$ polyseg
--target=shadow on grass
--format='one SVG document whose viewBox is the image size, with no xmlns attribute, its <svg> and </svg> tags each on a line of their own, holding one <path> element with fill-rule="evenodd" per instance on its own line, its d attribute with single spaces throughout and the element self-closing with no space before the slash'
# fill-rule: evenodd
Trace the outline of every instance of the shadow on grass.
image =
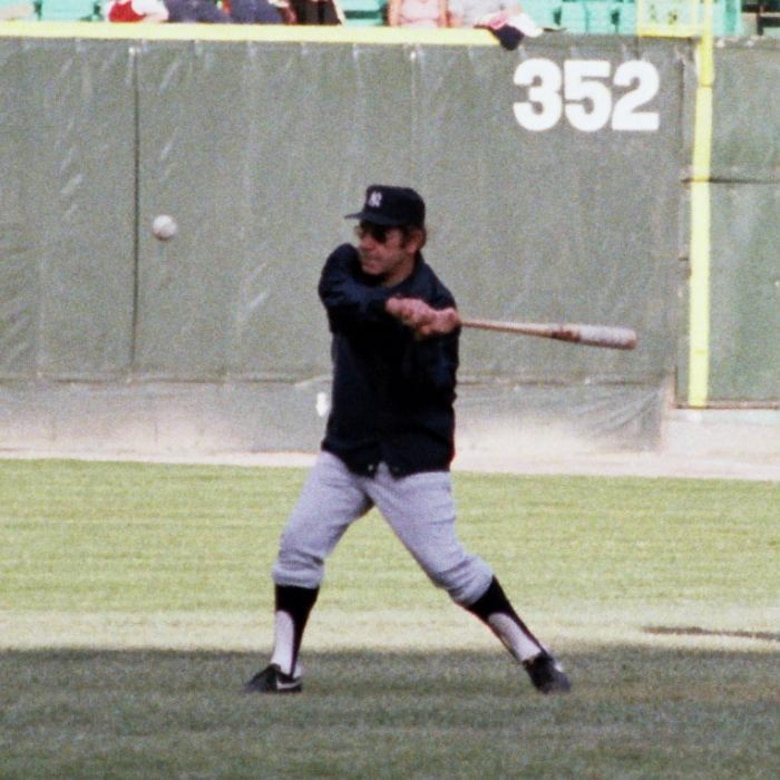
<svg viewBox="0 0 780 780">
<path fill-rule="evenodd" d="M 780 695 L 777 676 L 778 652 L 742 652 L 610 646 L 570 653 L 563 657 L 575 688 L 569 696 L 545 697 L 534 692 L 521 669 L 500 652 L 309 652 L 305 658 L 307 677 L 303 695 L 282 697 L 244 694 L 241 685 L 266 661 L 264 656 L 232 652 L 57 650 L 1 652 L 0 776 L 4 778 L 67 777 L 403 778 L 604 777 L 756 778 L 773 776 L 780 759 Z"/>
</svg>

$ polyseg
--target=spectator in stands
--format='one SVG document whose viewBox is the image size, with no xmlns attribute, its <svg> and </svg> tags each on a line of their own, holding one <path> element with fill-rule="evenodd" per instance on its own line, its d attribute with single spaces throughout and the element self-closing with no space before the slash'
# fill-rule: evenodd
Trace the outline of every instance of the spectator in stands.
<svg viewBox="0 0 780 780">
<path fill-rule="evenodd" d="M 23 0 L 0 0 L 0 21 L 20 20 L 31 19 L 35 12 L 35 8 L 32 2 L 26 2 Z"/>
<path fill-rule="evenodd" d="M 435 28 L 448 26 L 448 11 L 447 0 L 389 0 L 388 9 L 388 25 L 393 26 L 417 28 Z"/>
<path fill-rule="evenodd" d="M 501 12 L 511 15 L 520 14 L 522 10 L 520 3 L 509 0 L 449 0 L 449 27 L 464 27 L 468 28 L 475 27 L 484 17 Z"/>
<path fill-rule="evenodd" d="M 339 25 L 344 23 L 344 17 L 339 6 L 331 0 L 290 0 L 290 5 L 297 24 L 308 25 Z"/>
<path fill-rule="evenodd" d="M 283 9 L 267 0 L 223 0 L 222 8 L 228 12 L 232 21 L 241 24 L 282 24 L 286 22 Z"/>
<path fill-rule="evenodd" d="M 105 11 L 105 18 L 111 22 L 167 22 L 169 17 L 168 9 L 162 0 L 117 0 L 108 5 Z"/>
<path fill-rule="evenodd" d="M 181 23 L 208 23 L 279 24 L 285 21 L 282 12 L 267 0 L 226 0 L 221 9 L 211 0 L 117 0 L 107 8 L 106 17 L 110 22 L 158 22 Z"/>
<path fill-rule="evenodd" d="M 175 23 L 229 23 L 233 20 L 226 12 L 217 7 L 213 0 L 164 0 L 169 13 L 168 22 Z"/>
</svg>

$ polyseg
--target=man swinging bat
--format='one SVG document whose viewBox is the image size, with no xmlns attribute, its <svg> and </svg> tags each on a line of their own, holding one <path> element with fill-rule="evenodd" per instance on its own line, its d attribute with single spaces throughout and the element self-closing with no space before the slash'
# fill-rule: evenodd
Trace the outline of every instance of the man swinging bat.
<svg viewBox="0 0 780 780">
<path fill-rule="evenodd" d="M 456 535 L 450 468 L 454 453 L 454 410 L 460 319 L 452 295 L 424 260 L 421 252 L 426 242 L 425 203 L 413 189 L 375 184 L 367 189 L 363 210 L 347 216 L 358 220 L 356 245 L 342 244 L 327 259 L 320 278 L 319 294 L 328 316 L 334 365 L 332 408 L 319 454 L 283 532 L 272 576 L 275 587 L 274 646 L 269 664 L 245 685 L 246 692 L 293 693 L 302 691 L 299 652 L 307 620 L 317 598 L 327 558 L 351 524 L 375 506 L 433 583 L 448 592 L 452 600 L 485 622 L 527 672 L 533 685 L 544 694 L 569 691 L 570 682 L 560 665 L 517 615 L 488 563 L 464 550 Z"/>
</svg>

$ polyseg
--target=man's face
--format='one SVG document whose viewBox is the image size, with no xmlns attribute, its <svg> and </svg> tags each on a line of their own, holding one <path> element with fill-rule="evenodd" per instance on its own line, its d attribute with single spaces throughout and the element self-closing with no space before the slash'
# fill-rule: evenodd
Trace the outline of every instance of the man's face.
<svg viewBox="0 0 780 780">
<path fill-rule="evenodd" d="M 362 221 L 356 229 L 358 240 L 357 246 L 362 270 L 367 275 L 378 278 L 382 286 L 395 286 L 409 276 L 414 269 L 415 254 L 420 246 L 414 235 L 407 236 L 402 229 L 395 227 L 385 227 Z"/>
</svg>

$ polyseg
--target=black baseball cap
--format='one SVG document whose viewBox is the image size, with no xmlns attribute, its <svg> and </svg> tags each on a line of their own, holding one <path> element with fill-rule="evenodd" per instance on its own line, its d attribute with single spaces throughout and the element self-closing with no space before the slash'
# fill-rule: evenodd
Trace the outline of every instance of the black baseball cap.
<svg viewBox="0 0 780 780">
<path fill-rule="evenodd" d="M 345 215 L 345 218 L 353 218 L 379 225 L 390 227 L 412 226 L 421 228 L 425 222 L 426 207 L 422 197 L 412 188 L 383 185 L 372 185 L 367 188 L 363 208 L 360 212 Z"/>
</svg>

